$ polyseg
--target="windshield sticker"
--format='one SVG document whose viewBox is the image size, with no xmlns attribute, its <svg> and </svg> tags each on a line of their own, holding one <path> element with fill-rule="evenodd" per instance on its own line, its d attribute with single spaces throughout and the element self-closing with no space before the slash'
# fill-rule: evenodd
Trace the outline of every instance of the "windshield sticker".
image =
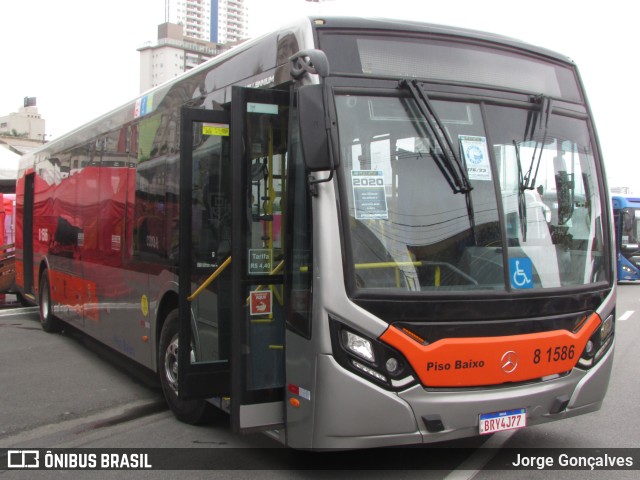
<svg viewBox="0 0 640 480">
<path fill-rule="evenodd" d="M 531 259 L 527 257 L 521 257 L 517 258 L 509 258 L 511 285 L 513 289 L 524 289 L 533 288 L 533 267 Z"/>
<path fill-rule="evenodd" d="M 384 175 L 383 171 L 371 170 L 351 171 L 352 179 L 352 186 L 354 198 L 355 210 L 355 219 L 388 219 L 388 211 L 386 199 L 385 188 Z"/>
<path fill-rule="evenodd" d="M 202 128 L 202 134 L 206 136 L 229 136 L 229 130 L 230 132 L 229 124 L 207 123 L 203 123 Z"/>
<path fill-rule="evenodd" d="M 459 138 L 467 169 L 467 173 L 470 180 L 492 181 L 492 178 L 487 147 L 486 137 L 460 135 Z"/>
</svg>

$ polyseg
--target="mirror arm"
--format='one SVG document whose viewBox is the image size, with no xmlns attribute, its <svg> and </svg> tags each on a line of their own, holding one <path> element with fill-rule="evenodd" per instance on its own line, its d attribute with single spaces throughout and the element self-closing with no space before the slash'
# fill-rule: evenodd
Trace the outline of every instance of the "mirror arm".
<svg viewBox="0 0 640 480">
<path fill-rule="evenodd" d="M 323 51 L 314 49 L 300 51 L 289 58 L 291 75 L 295 80 L 299 80 L 307 74 L 316 74 L 323 78 L 327 77 L 330 72 L 328 59 Z"/>
<path fill-rule="evenodd" d="M 331 121 L 328 109 L 329 88 L 325 82 L 322 87 L 322 96 L 323 108 L 325 116 L 325 129 L 328 142 L 329 168 L 329 176 L 325 179 L 318 180 L 313 175 L 309 175 L 308 180 L 310 191 L 313 196 L 317 196 L 318 194 L 317 184 L 329 182 L 333 179 L 335 168 L 335 164 L 333 142 L 333 138 L 331 128 Z"/>
</svg>

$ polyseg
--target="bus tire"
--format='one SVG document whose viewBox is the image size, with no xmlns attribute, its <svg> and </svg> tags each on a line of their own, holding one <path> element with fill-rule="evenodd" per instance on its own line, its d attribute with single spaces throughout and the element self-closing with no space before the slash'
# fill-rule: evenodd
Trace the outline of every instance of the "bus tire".
<svg viewBox="0 0 640 480">
<path fill-rule="evenodd" d="M 178 370 L 179 320 L 178 309 L 173 309 L 167 316 L 161 332 L 158 351 L 158 372 L 165 399 L 173 413 L 181 421 L 188 424 L 199 425 L 211 422 L 215 415 L 215 407 L 203 399 L 181 400 L 177 395 L 178 381 Z"/>
<path fill-rule="evenodd" d="M 52 306 L 50 287 L 48 276 L 48 272 L 45 270 L 42 274 L 40 279 L 39 300 L 39 310 L 42 329 L 49 333 L 59 332 L 62 328 L 60 320 L 54 316 Z"/>
</svg>

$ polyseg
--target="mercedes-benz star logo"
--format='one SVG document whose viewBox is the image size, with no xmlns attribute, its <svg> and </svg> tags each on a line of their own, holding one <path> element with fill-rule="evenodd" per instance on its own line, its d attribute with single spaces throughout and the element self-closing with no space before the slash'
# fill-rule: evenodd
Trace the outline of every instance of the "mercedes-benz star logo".
<svg viewBox="0 0 640 480">
<path fill-rule="evenodd" d="M 508 374 L 513 372 L 517 368 L 518 362 L 518 357 L 515 351 L 508 351 L 501 357 L 501 367 L 504 372 Z"/>
</svg>

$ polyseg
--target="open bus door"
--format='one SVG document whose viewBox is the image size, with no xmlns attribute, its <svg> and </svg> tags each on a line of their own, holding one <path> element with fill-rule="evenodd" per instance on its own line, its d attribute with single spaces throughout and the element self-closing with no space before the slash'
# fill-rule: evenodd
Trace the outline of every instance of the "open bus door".
<svg viewBox="0 0 640 480">
<path fill-rule="evenodd" d="M 230 270 L 227 266 L 230 258 L 231 227 L 230 154 L 230 116 L 228 111 L 217 111 L 183 108 L 181 114 L 181 126 L 179 240 L 179 338 L 191 338 L 191 349 L 178 349 L 178 395 L 182 400 L 230 395 L 230 307 L 229 298 Z"/>
<path fill-rule="evenodd" d="M 191 338 L 192 349 L 179 349 L 179 396 L 184 399 L 219 397 L 223 406 L 228 406 L 233 430 L 237 432 L 276 428 L 284 423 L 284 377 L 283 226 L 289 93 L 285 92 L 233 87 L 230 111 L 183 109 L 181 137 L 180 250 L 179 291 L 180 338 Z"/>
</svg>

